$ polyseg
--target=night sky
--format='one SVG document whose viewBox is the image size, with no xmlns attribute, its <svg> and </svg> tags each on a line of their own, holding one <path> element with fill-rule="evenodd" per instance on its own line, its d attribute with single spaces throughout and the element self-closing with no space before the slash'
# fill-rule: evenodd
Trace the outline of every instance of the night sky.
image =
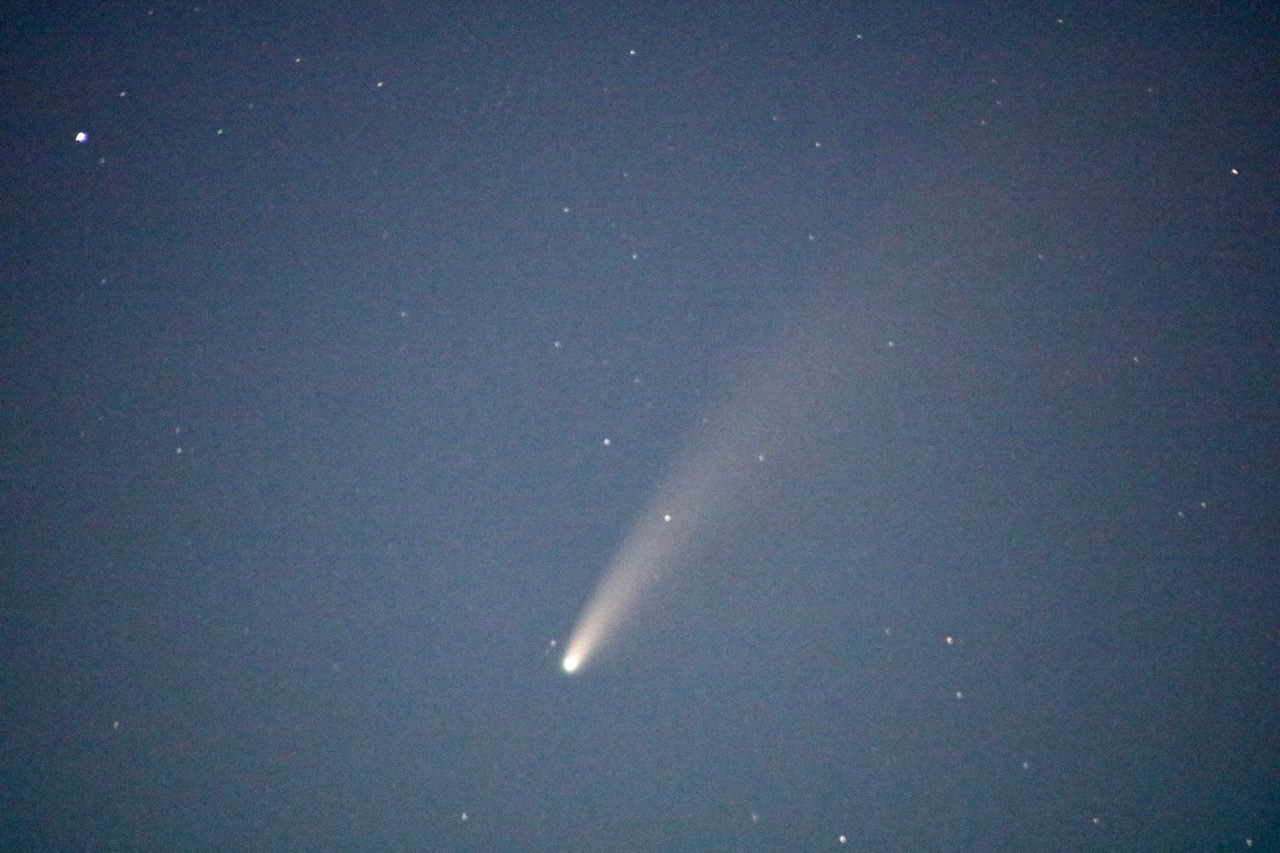
<svg viewBox="0 0 1280 853">
<path fill-rule="evenodd" d="M 0 17 L 0 654 L 0 848 L 72 850 L 1246 850 L 1280 846 L 1280 13 L 1268 3 L 341 3 L 30 4 Z M 560 668 L 568 636 L 621 548 L 670 513 L 678 535 L 664 559 L 632 561 L 650 582 L 607 647 L 572 675 Z M 669 513 L 663 488 L 694 495 Z"/>
</svg>

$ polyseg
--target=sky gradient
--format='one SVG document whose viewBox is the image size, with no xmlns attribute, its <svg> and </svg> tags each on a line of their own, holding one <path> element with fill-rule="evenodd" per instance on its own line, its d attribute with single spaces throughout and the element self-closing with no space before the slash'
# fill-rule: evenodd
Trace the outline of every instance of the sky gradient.
<svg viewBox="0 0 1280 853">
<path fill-rule="evenodd" d="M 0 20 L 0 388 L 0 655 L 0 846 L 6 849 L 733 850 L 1238 850 L 1280 848 L 1280 16 L 1263 4 L 971 3 L 32 4 Z M 602 578 L 644 531 L 684 522 L 607 652 L 570 676 L 560 668 L 566 642 Z"/>
</svg>

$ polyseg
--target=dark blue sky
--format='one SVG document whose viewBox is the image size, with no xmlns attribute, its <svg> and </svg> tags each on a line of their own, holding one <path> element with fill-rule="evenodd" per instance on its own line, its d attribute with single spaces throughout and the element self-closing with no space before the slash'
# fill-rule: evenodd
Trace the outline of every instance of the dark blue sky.
<svg viewBox="0 0 1280 853">
<path fill-rule="evenodd" d="M 0 653 L 0 846 L 9 849 L 878 850 L 1239 850 L 1280 845 L 1280 70 L 1280 18 L 1264 4 L 944 3 L 211 4 L 33 4 L 0 20 L 0 384 Z M 601 660 L 569 678 L 558 668 L 564 644 L 591 592 L 683 453 L 735 456 L 743 418 L 773 410 L 781 426 L 714 526 L 678 556 Z M 817 356 L 779 364 L 772 341 L 817 335 Z"/>
</svg>

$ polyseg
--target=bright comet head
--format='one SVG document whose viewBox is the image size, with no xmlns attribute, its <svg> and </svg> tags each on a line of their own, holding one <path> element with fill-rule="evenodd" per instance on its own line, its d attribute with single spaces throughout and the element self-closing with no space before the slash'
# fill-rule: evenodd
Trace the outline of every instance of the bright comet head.
<svg viewBox="0 0 1280 853">
<path fill-rule="evenodd" d="M 580 659 L 576 654 L 569 653 L 562 659 L 562 668 L 567 673 L 573 673 L 579 667 Z"/>
</svg>

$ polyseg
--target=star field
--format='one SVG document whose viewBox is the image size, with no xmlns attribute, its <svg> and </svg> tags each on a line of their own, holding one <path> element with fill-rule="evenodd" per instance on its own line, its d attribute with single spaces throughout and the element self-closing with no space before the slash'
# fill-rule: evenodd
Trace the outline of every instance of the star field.
<svg viewBox="0 0 1280 853">
<path fill-rule="evenodd" d="M 0 384 L 2 388 L 0 648 L 3 659 L 0 844 L 4 849 L 877 850 L 1245 850 L 1279 845 L 1280 512 L 1277 179 L 1280 18 L 1264 7 L 971 4 L 350 4 L 34 6 L 1 21 Z M 626 627 L 596 659 L 566 652 L 575 621 L 631 532 L 649 525 L 672 537 Z M 772 341 L 817 335 L 805 357 Z M 685 471 L 705 488 L 667 487 Z"/>
</svg>

